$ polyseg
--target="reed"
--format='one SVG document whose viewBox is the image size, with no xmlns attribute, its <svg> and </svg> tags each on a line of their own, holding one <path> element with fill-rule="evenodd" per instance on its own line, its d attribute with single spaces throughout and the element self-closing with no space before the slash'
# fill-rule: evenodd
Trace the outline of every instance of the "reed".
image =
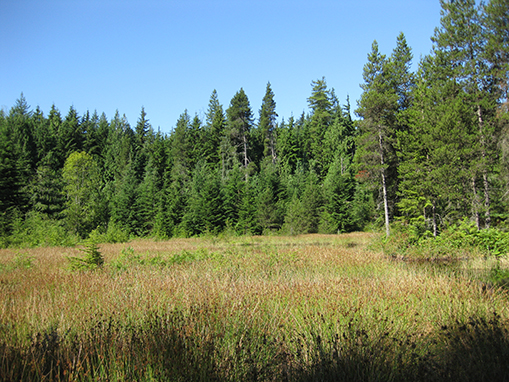
<svg viewBox="0 0 509 382">
<path fill-rule="evenodd" d="M 444 271 L 393 260 L 380 251 L 368 250 L 372 238 L 368 233 L 342 235 L 309 235 L 289 237 L 213 237 L 161 241 L 139 240 L 121 244 L 102 244 L 97 247 L 106 262 L 95 270 L 69 271 L 67 258 L 80 254 L 80 248 L 36 248 L 23 251 L 22 257 L 31 259 L 30 266 L 13 266 L 21 253 L 11 250 L 0 250 L 0 360 L 0 380 L 10 381 L 31 380 L 123 380 L 241 381 L 378 380 L 392 381 L 460 379 L 465 380 L 496 379 L 509 374 L 508 295 L 503 289 L 487 288 L 461 273 Z"/>
</svg>

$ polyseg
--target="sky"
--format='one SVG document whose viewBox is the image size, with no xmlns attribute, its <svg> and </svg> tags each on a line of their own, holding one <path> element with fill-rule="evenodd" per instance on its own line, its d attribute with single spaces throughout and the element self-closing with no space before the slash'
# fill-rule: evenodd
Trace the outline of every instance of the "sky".
<svg viewBox="0 0 509 382">
<path fill-rule="evenodd" d="M 186 109 L 192 118 L 196 113 L 204 122 L 212 90 L 216 90 L 225 111 L 233 96 L 243 87 L 257 121 L 268 81 L 274 93 L 279 120 L 309 112 L 307 99 L 311 95 L 312 81 L 325 77 L 328 87 L 334 89 L 341 103 L 345 103 L 348 96 L 354 111 L 361 94 L 362 72 L 373 42 L 377 40 L 381 52 L 389 56 L 396 45 L 397 36 L 403 32 L 413 52 L 415 69 L 421 56 L 428 54 L 432 46 L 431 37 L 440 20 L 440 0 L 228 0 L 0 0 L 0 109 L 8 112 L 22 93 L 33 110 L 38 106 L 47 117 L 53 103 L 65 117 L 72 105 L 80 115 L 96 110 L 111 119 L 116 111 L 125 116 L 134 129 L 143 106 L 154 130 L 170 134 L 180 116 Z"/>
</svg>

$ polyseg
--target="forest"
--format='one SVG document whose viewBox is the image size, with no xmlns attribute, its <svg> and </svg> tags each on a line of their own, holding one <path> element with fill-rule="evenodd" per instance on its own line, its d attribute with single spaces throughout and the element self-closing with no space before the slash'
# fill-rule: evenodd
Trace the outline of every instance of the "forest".
<svg viewBox="0 0 509 382">
<path fill-rule="evenodd" d="M 34 111 L 22 94 L 9 111 L 0 110 L 0 247 L 52 245 L 69 245 L 92 236 L 108 242 L 120 242 L 136 237 L 171 238 L 225 233 L 237 235 L 324 233 L 338 233 L 381 228 L 388 237 L 394 228 L 406 230 L 416 239 L 436 236 L 453 225 L 468 222 L 478 230 L 489 228 L 507 229 L 509 213 L 509 118 L 507 98 L 509 59 L 509 4 L 504 0 L 492 0 L 479 6 L 473 1 L 442 2 L 442 18 L 432 37 L 433 48 L 429 55 L 421 58 L 416 71 L 412 71 L 413 54 L 403 32 L 397 37 L 395 49 L 389 54 L 381 53 L 375 40 L 363 71 L 362 95 L 353 111 L 349 100 L 339 100 L 324 78 L 313 80 L 308 100 L 309 112 L 277 122 L 276 96 L 269 82 L 259 111 L 254 111 L 242 87 L 231 99 L 229 106 L 221 105 L 216 90 L 212 91 L 204 120 L 184 110 L 169 135 L 154 130 L 143 107 L 134 126 L 118 111 L 111 119 L 98 111 L 80 113 L 72 106 L 63 114 L 55 105 L 46 113 L 36 107 Z"/>
</svg>

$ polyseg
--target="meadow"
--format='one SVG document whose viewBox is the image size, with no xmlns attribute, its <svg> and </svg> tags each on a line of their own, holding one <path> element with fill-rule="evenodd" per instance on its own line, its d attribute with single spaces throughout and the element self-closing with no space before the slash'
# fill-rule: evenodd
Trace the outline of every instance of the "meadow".
<svg viewBox="0 0 509 382">
<path fill-rule="evenodd" d="M 452 265 L 435 265 L 431 262 L 408 262 L 391 256 L 372 243 L 378 238 L 369 232 L 338 235 L 319 235 L 251 237 L 208 237 L 163 241 L 139 240 L 118 244 L 98 244 L 105 263 L 94 270 L 70 270 L 70 258 L 84 256 L 79 246 L 0 250 L 0 381 L 376 381 L 509 380 L 509 298 L 505 289 L 485 282 L 480 273 L 470 272 L 489 260 L 478 257 Z"/>
</svg>

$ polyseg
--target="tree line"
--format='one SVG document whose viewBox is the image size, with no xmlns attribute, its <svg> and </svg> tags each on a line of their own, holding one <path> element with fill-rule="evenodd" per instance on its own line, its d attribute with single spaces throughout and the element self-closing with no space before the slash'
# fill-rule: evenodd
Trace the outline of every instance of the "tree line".
<svg viewBox="0 0 509 382">
<path fill-rule="evenodd" d="M 64 117 L 54 104 L 46 116 L 38 107 L 32 111 L 22 94 L 8 113 L 0 111 L 0 235 L 3 245 L 9 245 L 19 233 L 49 226 L 85 239 L 92 232 L 121 232 L 128 236 L 180 237 L 227 231 L 235 234 L 345 232 L 362 229 L 368 224 L 384 226 L 388 236 L 391 223 L 397 221 L 421 235 L 438 235 L 443 228 L 468 218 L 479 228 L 504 225 L 508 215 L 507 199 L 509 192 L 507 110 L 509 39 L 509 4 L 502 0 L 476 5 L 474 0 L 451 1 L 442 1 L 441 25 L 434 31 L 432 52 L 420 60 L 417 72 L 411 72 L 412 52 L 402 32 L 390 57 L 381 53 L 375 40 L 364 67 L 362 93 L 355 112 L 360 119 L 354 121 L 348 98 L 343 106 L 324 78 L 312 81 L 308 113 L 277 122 L 275 95 L 269 82 L 259 111 L 255 114 L 242 87 L 225 107 L 219 102 L 216 90 L 212 92 L 204 120 L 183 111 L 169 135 L 154 131 L 143 107 L 134 128 L 118 111 L 112 119 L 96 112 L 80 115 L 72 106 Z"/>
</svg>

